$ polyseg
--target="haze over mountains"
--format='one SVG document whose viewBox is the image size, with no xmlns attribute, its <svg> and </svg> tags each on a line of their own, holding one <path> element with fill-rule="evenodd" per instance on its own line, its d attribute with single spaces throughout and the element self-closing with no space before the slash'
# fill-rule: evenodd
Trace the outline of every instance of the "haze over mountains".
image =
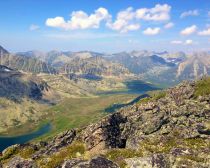
<svg viewBox="0 0 210 168">
<path fill-rule="evenodd" d="M 187 54 L 183 52 L 170 53 L 166 51 L 162 52 L 152 52 L 144 50 L 142 51 L 122 52 L 113 54 L 99 53 L 87 51 L 75 52 L 69 52 L 53 51 L 47 52 L 35 51 L 21 52 L 14 54 L 9 54 L 6 50 L 1 47 L 1 52 L 4 56 L 1 60 L 1 64 L 9 67 L 18 69 L 20 70 L 38 73 L 48 73 L 52 74 L 59 73 L 64 73 L 68 74 L 70 73 L 99 75 L 99 76 L 103 75 L 107 76 L 108 75 L 118 76 L 121 74 L 132 74 L 139 77 L 143 80 L 152 81 L 150 82 L 160 83 L 164 82 L 168 84 L 174 84 L 179 82 L 183 80 L 193 79 L 197 79 L 205 75 L 210 74 L 210 54 L 206 52 L 202 52 L 190 54 Z"/>
</svg>

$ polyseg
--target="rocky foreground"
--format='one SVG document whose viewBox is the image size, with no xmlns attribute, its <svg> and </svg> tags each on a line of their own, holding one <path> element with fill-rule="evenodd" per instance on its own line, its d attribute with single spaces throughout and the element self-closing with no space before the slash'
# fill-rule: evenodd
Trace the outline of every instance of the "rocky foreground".
<svg viewBox="0 0 210 168">
<path fill-rule="evenodd" d="M 20 167 L 31 168 L 39 167 L 46 168 L 60 167 L 65 168 L 116 168 L 120 167 L 139 168 L 178 168 L 183 167 L 202 168 L 206 168 L 210 167 L 210 79 L 207 78 L 197 82 L 185 82 L 173 88 L 163 91 L 153 93 L 151 97 L 142 99 L 137 103 L 122 109 L 117 112 L 106 117 L 102 120 L 87 127 L 75 130 L 69 130 L 48 141 L 43 142 L 12 146 L 3 151 L 1 159 L 1 167 L 18 168 Z"/>
</svg>

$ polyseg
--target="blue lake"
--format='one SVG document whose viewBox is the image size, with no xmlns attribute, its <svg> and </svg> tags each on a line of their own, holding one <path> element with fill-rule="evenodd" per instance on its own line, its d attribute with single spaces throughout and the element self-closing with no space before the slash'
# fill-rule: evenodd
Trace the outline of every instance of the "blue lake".
<svg viewBox="0 0 210 168">
<path fill-rule="evenodd" d="M 11 137 L 0 137 L 0 151 L 2 151 L 9 146 L 16 144 L 22 144 L 27 142 L 31 140 L 47 133 L 51 130 L 51 124 L 47 124 L 43 126 L 36 131 L 35 131 L 31 133 L 19 136 Z"/>
</svg>

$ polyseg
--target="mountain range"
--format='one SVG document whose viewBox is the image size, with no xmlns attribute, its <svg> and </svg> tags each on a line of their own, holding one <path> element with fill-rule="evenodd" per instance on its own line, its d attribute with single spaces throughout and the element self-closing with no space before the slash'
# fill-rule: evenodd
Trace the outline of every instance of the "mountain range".
<svg viewBox="0 0 210 168">
<path fill-rule="evenodd" d="M 1 47 L 0 48 L 0 65 L 4 65 L 14 69 L 20 70 L 28 72 L 37 73 L 46 73 L 55 74 L 56 72 L 56 70 L 48 64 L 35 58 L 33 58 L 23 57 L 15 54 L 11 54 Z"/>
<path fill-rule="evenodd" d="M 17 53 L 16 54 L 25 58 L 38 60 L 44 62 L 48 65 L 55 68 L 57 72 L 62 73 L 76 73 L 83 74 L 106 75 L 112 75 L 117 76 L 120 74 L 127 74 L 129 73 L 139 77 L 140 79 L 145 80 L 156 83 L 160 83 L 164 82 L 170 85 L 175 84 L 183 80 L 189 80 L 198 79 L 203 76 L 210 74 L 210 54 L 207 52 L 201 52 L 188 54 L 183 52 L 179 52 L 171 53 L 166 51 L 160 52 L 156 52 L 144 50 L 142 51 L 123 52 L 112 54 L 100 53 L 87 51 L 75 52 L 71 52 L 51 51 L 49 52 L 33 51 Z M 38 72 L 41 70 L 33 70 Z"/>
</svg>

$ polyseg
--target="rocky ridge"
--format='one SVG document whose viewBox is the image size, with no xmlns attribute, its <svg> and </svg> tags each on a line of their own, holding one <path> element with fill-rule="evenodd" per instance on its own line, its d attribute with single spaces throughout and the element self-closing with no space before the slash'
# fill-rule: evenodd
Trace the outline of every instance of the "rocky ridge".
<svg viewBox="0 0 210 168">
<path fill-rule="evenodd" d="M 210 164 L 210 84 L 210 79 L 207 78 L 197 82 L 184 82 L 173 88 L 153 93 L 151 97 L 144 98 L 137 103 L 121 109 L 117 112 L 106 117 L 98 122 L 81 129 L 71 130 L 61 134 L 54 138 L 50 141 L 37 143 L 13 146 L 5 150 L 1 159 L 3 167 L 8 167 L 11 165 L 23 164 L 32 165 L 28 167 L 85 167 L 89 168 L 98 167 L 102 167 L 106 168 L 113 167 L 126 167 L 136 168 L 147 167 L 166 168 L 193 167 L 208 168 Z"/>
</svg>

